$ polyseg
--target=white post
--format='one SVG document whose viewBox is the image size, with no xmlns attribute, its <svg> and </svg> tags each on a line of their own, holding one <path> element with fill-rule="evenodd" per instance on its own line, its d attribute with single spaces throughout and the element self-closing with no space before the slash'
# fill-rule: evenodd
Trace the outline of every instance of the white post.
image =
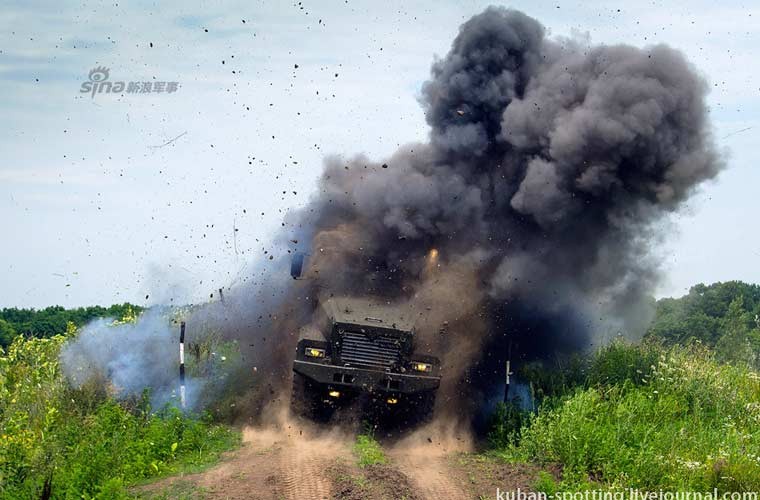
<svg viewBox="0 0 760 500">
<path fill-rule="evenodd" d="M 185 321 L 182 321 L 180 325 L 180 341 L 179 346 L 180 366 L 179 370 L 180 378 L 180 402 L 183 409 L 186 407 L 186 400 L 185 377 L 184 354 Z"/>
</svg>

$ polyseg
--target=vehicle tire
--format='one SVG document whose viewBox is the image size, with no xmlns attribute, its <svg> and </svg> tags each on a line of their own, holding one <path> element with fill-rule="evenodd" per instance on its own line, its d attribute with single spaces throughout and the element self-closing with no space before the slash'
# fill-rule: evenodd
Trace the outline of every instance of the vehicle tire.
<svg viewBox="0 0 760 500">
<path fill-rule="evenodd" d="M 410 427 L 415 427 L 432 421 L 435 403 L 436 391 L 424 391 L 411 396 L 407 402 L 406 413 L 406 425 Z"/>
<path fill-rule="evenodd" d="M 427 391 L 420 393 L 417 404 L 417 425 L 430 422 L 433 418 L 436 395 L 436 391 Z"/>
<path fill-rule="evenodd" d="M 311 418 L 313 410 L 310 392 L 307 387 L 308 383 L 307 379 L 303 375 L 294 372 L 291 395 L 291 413 L 296 417 Z"/>
<path fill-rule="evenodd" d="M 395 430 L 400 430 L 411 429 L 431 421 L 433 416 L 434 410 L 436 391 L 426 391 L 409 395 L 401 395 L 399 403 L 392 406 L 385 403 L 384 398 L 377 401 L 373 407 L 371 422 L 378 424 L 384 429 Z"/>
<path fill-rule="evenodd" d="M 322 388 L 301 374 L 293 372 L 293 383 L 291 395 L 291 412 L 293 416 L 322 422 L 329 420 L 334 408 L 325 402 Z"/>
</svg>

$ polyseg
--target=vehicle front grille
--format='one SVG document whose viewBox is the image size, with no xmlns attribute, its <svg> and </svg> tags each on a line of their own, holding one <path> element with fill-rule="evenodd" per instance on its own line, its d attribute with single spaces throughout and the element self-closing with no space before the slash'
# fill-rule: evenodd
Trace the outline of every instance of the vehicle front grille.
<svg viewBox="0 0 760 500">
<path fill-rule="evenodd" d="M 346 331 L 342 332 L 340 354 L 343 363 L 351 365 L 359 365 L 388 368 L 398 363 L 400 359 L 401 345 L 401 340 L 394 336 L 385 335 L 371 336 L 364 333 Z"/>
</svg>

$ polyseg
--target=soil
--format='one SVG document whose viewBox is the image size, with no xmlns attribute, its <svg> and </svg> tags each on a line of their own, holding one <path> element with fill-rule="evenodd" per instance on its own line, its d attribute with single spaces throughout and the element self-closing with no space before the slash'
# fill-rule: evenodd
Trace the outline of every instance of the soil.
<svg viewBox="0 0 760 500">
<path fill-rule="evenodd" d="M 359 467 L 353 449 L 355 435 L 339 429 L 314 428 L 311 424 L 287 424 L 266 428 L 246 428 L 243 432 L 243 447 L 226 455 L 219 464 L 201 473 L 178 475 L 138 488 L 134 493 L 140 498 L 232 499 L 315 499 L 368 500 L 391 499 L 419 500 L 444 498 L 451 499 L 495 498 L 497 486 L 503 491 L 516 490 L 529 491 L 541 469 L 535 466 L 508 464 L 472 451 L 472 443 L 464 437 L 440 428 L 429 426 L 403 439 L 382 443 L 388 463 Z M 559 471 L 549 469 L 556 477 Z"/>
</svg>

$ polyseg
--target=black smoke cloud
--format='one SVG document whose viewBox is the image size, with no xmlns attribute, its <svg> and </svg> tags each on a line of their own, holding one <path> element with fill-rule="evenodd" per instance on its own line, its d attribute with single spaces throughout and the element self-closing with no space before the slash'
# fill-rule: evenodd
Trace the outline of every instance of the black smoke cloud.
<svg viewBox="0 0 760 500">
<path fill-rule="evenodd" d="M 659 276 L 654 247 L 660 239 L 656 223 L 679 207 L 700 183 L 715 176 L 722 166 L 711 140 L 705 105 L 706 84 L 680 52 L 661 44 L 641 49 L 625 45 L 589 46 L 583 41 L 548 38 L 540 22 L 514 10 L 491 7 L 463 24 L 447 55 L 433 64 L 431 79 L 422 86 L 421 103 L 431 130 L 428 144 L 409 144 L 381 163 L 360 156 L 347 160 L 335 156 L 327 160 L 318 195 L 297 222 L 310 235 L 316 286 L 331 293 L 373 293 L 419 305 L 422 336 L 433 351 L 444 350 L 450 369 L 464 378 L 466 365 L 481 357 L 485 345 L 494 348 L 494 340 L 511 336 L 535 356 L 557 349 L 584 349 L 602 333 L 640 334 L 650 317 L 650 298 Z M 418 271 L 431 248 L 437 249 L 441 258 L 434 271 Z M 368 273 L 367 261 L 375 263 Z"/>
</svg>

